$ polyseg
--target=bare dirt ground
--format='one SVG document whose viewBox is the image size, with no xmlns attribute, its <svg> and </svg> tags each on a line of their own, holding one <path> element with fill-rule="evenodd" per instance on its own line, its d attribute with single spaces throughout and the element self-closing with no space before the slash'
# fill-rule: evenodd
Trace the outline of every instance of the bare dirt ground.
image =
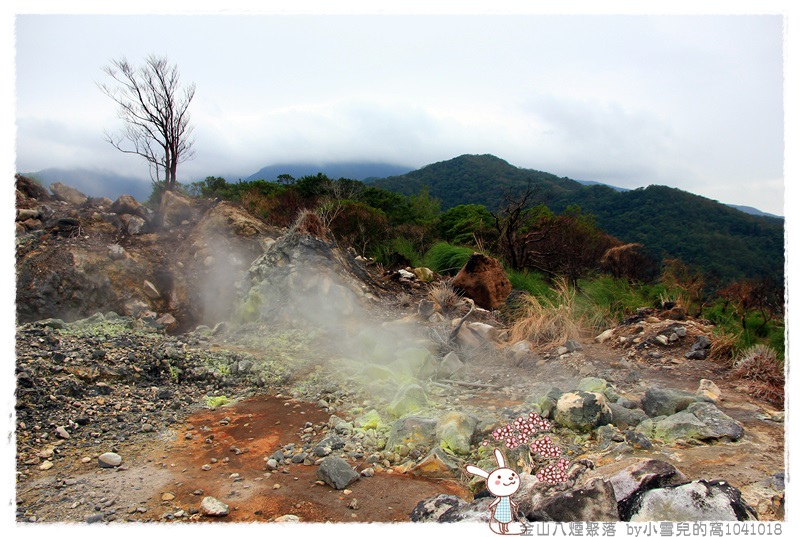
<svg viewBox="0 0 800 537">
<path fill-rule="evenodd" d="M 381 522 L 406 521 L 417 502 L 444 492 L 470 499 L 464 480 L 432 480 L 403 475 L 388 468 L 354 482 L 346 491 L 337 491 L 317 480 L 315 465 L 293 464 L 273 472 L 265 471 L 265 456 L 298 441 L 302 431 L 327 423 L 331 415 L 314 404 L 282 396 L 264 395 L 228 406 L 190 414 L 170 428 L 168 433 L 126 448 L 123 469 L 98 469 L 95 460 L 84 464 L 76 452 L 57 477 L 31 479 L 17 492 L 20 509 L 35 512 L 38 521 L 85 521 L 102 510 L 103 521 L 187 521 L 266 522 L 291 514 L 306 522 Z M 497 412 L 524 407 L 527 396 L 544 384 L 570 390 L 582 376 L 603 376 L 628 395 L 640 395 L 648 385 L 695 391 L 701 378 L 713 380 L 723 391 L 720 409 L 743 424 L 745 436 L 739 442 L 665 447 L 631 453 L 615 451 L 589 452 L 581 454 L 599 466 L 628 457 L 647 457 L 665 460 L 679 468 L 689 479 L 724 479 L 743 491 L 744 498 L 759 510 L 762 521 L 779 519 L 763 482 L 784 469 L 784 425 L 767 418 L 781 409 L 752 398 L 725 379 L 725 368 L 710 360 L 684 361 L 679 365 L 660 366 L 621 359 L 619 350 L 586 341 L 584 352 L 515 366 L 500 362 L 470 363 L 465 380 L 493 384 L 500 388 L 455 386 L 432 393 L 432 398 L 455 402 L 465 409 L 476 408 Z M 213 496 L 230 505 L 229 516 L 214 520 L 196 513 L 203 496 Z M 358 471 L 367 466 L 363 460 L 349 460 Z"/>
</svg>

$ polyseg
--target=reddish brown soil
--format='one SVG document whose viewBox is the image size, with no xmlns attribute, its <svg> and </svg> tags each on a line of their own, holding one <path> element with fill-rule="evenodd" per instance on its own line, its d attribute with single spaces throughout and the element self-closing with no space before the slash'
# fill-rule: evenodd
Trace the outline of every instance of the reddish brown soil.
<svg viewBox="0 0 800 537">
<path fill-rule="evenodd" d="M 302 445 L 298 435 L 308 421 L 314 424 L 327 423 L 330 415 L 308 403 L 269 397 L 259 397 L 214 410 L 203 411 L 190 417 L 188 422 L 193 428 L 183 425 L 177 433 L 178 438 L 166 447 L 174 484 L 170 488 L 153 495 L 152 502 L 161 507 L 149 510 L 155 514 L 163 511 L 167 503 L 176 509 L 198 505 L 203 496 L 214 496 L 230 506 L 230 515 L 217 520 L 229 522 L 248 522 L 269 521 L 286 514 L 296 515 L 304 522 L 342 521 L 351 522 L 363 521 L 376 522 L 408 521 L 410 512 L 420 500 L 444 493 L 470 497 L 457 482 L 445 480 L 436 481 L 382 471 L 369 478 L 363 477 L 349 486 L 349 494 L 317 483 L 317 465 L 287 464 L 288 471 L 267 472 L 264 459 L 281 447 L 291 443 Z M 172 493 L 176 497 L 168 502 L 161 502 L 162 493 Z M 350 461 L 358 472 L 368 465 L 362 462 Z M 201 469 L 206 463 L 213 468 L 207 471 Z M 193 439 L 185 439 L 186 432 L 192 433 Z M 349 507 L 354 499 L 359 509 Z M 240 482 L 230 475 L 239 473 Z M 201 488 L 202 496 L 192 493 Z M 220 424 L 227 417 L 229 425 Z M 154 453 L 160 460 L 163 453 Z"/>
</svg>

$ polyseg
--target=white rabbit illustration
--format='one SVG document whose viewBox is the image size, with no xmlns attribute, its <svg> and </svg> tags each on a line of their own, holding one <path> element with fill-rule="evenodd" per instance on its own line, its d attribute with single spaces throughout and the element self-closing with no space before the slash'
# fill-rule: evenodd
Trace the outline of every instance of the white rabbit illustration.
<svg viewBox="0 0 800 537">
<path fill-rule="evenodd" d="M 487 479 L 487 488 L 491 494 L 495 496 L 495 500 L 489 506 L 492 512 L 492 519 L 489 527 L 496 533 L 504 535 L 512 535 L 521 534 L 526 530 L 523 524 L 520 531 L 513 531 L 508 527 L 512 520 L 517 520 L 516 512 L 518 505 L 510 497 L 519 490 L 521 483 L 520 476 L 510 468 L 506 466 L 504 458 L 499 449 L 495 449 L 494 453 L 499 467 L 490 473 L 473 465 L 466 465 L 466 472 Z M 495 528 L 493 522 L 499 523 L 499 532 Z"/>
</svg>

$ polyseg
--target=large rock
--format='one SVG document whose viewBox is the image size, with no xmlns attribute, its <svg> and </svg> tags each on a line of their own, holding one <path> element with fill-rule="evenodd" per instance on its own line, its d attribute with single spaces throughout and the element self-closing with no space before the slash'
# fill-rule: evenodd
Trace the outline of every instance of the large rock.
<svg viewBox="0 0 800 537">
<path fill-rule="evenodd" d="M 611 483 L 621 516 L 629 511 L 630 500 L 638 493 L 642 493 L 648 490 L 686 483 L 688 480 L 685 475 L 672 465 L 663 461 L 652 459 L 627 459 L 622 461 L 602 466 L 583 475 L 580 482 L 597 477 L 607 480 Z"/>
<path fill-rule="evenodd" d="M 461 471 L 457 462 L 444 451 L 437 446 L 421 461 L 412 467 L 408 472 L 414 475 L 430 478 L 441 478 L 450 479 L 456 476 L 460 476 Z"/>
<path fill-rule="evenodd" d="M 668 416 L 684 410 L 690 405 L 698 400 L 696 396 L 690 393 L 678 390 L 651 387 L 647 389 L 642 399 L 642 407 L 649 417 L 664 416 Z"/>
<path fill-rule="evenodd" d="M 386 444 L 386 450 L 390 452 L 401 445 L 412 443 L 415 445 L 431 445 L 434 441 L 436 437 L 436 427 L 437 423 L 435 419 L 415 416 L 409 416 L 396 420 L 389 432 Z"/>
<path fill-rule="evenodd" d="M 555 421 L 561 425 L 578 432 L 588 432 L 597 427 L 611 423 L 613 416 L 604 396 L 601 394 L 579 391 L 564 393 L 558 400 L 554 414 Z"/>
<path fill-rule="evenodd" d="M 691 405 L 685 410 L 672 415 L 655 423 L 653 434 L 654 438 L 669 443 L 684 439 L 692 439 L 704 441 L 721 440 L 737 441 L 743 436 L 744 431 L 741 425 L 718 409 L 714 404 L 706 402 L 698 402 Z"/>
<path fill-rule="evenodd" d="M 131 195 L 124 194 L 118 197 L 117 200 L 112 203 L 110 207 L 110 211 L 120 215 L 126 214 L 136 216 L 146 220 L 149 216 L 144 206 L 140 203 Z"/>
<path fill-rule="evenodd" d="M 318 478 L 337 490 L 342 490 L 355 481 L 359 479 L 359 474 L 352 469 L 348 463 L 338 456 L 330 456 L 324 458 L 322 462 L 319 466 L 316 474 Z"/>
<path fill-rule="evenodd" d="M 638 494 L 632 499 L 629 510 L 623 519 L 631 522 L 668 521 L 738 521 L 757 520 L 756 511 L 742 499 L 740 491 L 723 481 L 710 481 L 700 480 L 685 484 L 649 490 Z"/>
<path fill-rule="evenodd" d="M 397 418 L 414 413 L 429 406 L 428 400 L 424 390 L 418 384 L 409 384 L 402 387 L 398 392 L 392 402 L 388 405 L 387 410 L 389 414 Z"/>
<path fill-rule="evenodd" d="M 50 189 L 53 194 L 53 197 L 57 200 L 80 206 L 84 204 L 88 199 L 86 195 L 74 188 L 63 184 L 59 182 L 55 182 L 50 185 Z"/>
<path fill-rule="evenodd" d="M 465 413 L 457 411 L 452 411 L 445 414 L 439 418 L 436 428 L 436 433 L 440 448 L 449 450 L 458 455 L 469 455 L 471 442 L 478 422 L 476 418 Z"/>
<path fill-rule="evenodd" d="M 444 494 L 441 494 L 433 498 L 429 498 L 421 501 L 415 506 L 410 516 L 411 522 L 425 522 L 440 521 L 443 515 L 449 511 L 455 512 L 468 506 L 467 502 L 457 496 Z"/>
<path fill-rule="evenodd" d="M 617 427 L 623 430 L 629 427 L 635 427 L 648 418 L 647 414 L 643 410 L 636 408 L 630 409 L 616 403 L 607 403 L 612 413 L 612 423 Z"/>
<path fill-rule="evenodd" d="M 595 478 L 588 481 L 579 486 L 564 489 L 564 485 L 548 486 L 541 483 L 533 485 L 529 494 L 522 495 L 520 499 L 520 509 L 528 520 L 533 521 L 577 522 L 582 521 L 619 521 L 618 509 L 613 487 L 609 481 L 599 478 Z"/>
<path fill-rule="evenodd" d="M 503 267 L 497 259 L 491 258 L 478 253 L 474 253 L 452 281 L 453 288 L 461 292 L 467 297 L 472 299 L 477 306 L 487 309 L 496 309 L 502 306 L 511 291 L 512 287 Z"/>
<path fill-rule="evenodd" d="M 180 225 L 183 221 L 196 219 L 197 215 L 197 211 L 189 198 L 171 191 L 165 191 L 162 196 L 159 208 L 159 213 L 161 225 L 166 228 L 172 228 Z"/>
</svg>

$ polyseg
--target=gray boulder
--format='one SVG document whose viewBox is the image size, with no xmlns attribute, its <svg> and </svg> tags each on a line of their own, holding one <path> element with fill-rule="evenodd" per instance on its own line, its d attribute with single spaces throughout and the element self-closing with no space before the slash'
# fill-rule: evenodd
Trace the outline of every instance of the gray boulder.
<svg viewBox="0 0 800 537">
<path fill-rule="evenodd" d="M 620 429 L 624 429 L 628 427 L 634 427 L 646 419 L 648 419 L 648 415 L 643 410 L 636 408 L 631 409 L 615 403 L 607 403 L 612 413 L 612 423 Z"/>
<path fill-rule="evenodd" d="M 386 451 L 392 451 L 397 447 L 404 444 L 412 443 L 416 445 L 432 445 L 436 437 L 436 428 L 437 422 L 435 419 L 415 416 L 409 416 L 395 421 L 389 432 L 386 444 Z"/>
<path fill-rule="evenodd" d="M 703 402 L 692 403 L 686 410 L 670 416 L 656 423 L 654 429 L 654 438 L 670 443 L 682 439 L 694 439 L 703 441 L 720 440 L 737 441 L 744 435 L 744 430 L 741 425 L 718 409 L 713 403 Z"/>
<path fill-rule="evenodd" d="M 682 411 L 697 400 L 696 395 L 683 391 L 656 387 L 652 387 L 647 389 L 642 399 L 642 407 L 649 417 L 666 416 Z"/>
<path fill-rule="evenodd" d="M 50 185 L 50 189 L 55 199 L 76 205 L 82 205 L 86 202 L 88 198 L 86 195 L 74 188 L 63 184 L 59 182 L 55 182 Z"/>
<path fill-rule="evenodd" d="M 583 485 L 558 491 L 556 487 L 547 487 L 540 484 L 535 485 L 529 496 L 520 500 L 520 510 L 529 521 L 575 522 L 582 521 L 620 521 L 617 503 L 611 483 L 604 479 L 597 478 L 586 481 Z"/>
<path fill-rule="evenodd" d="M 740 491 L 724 481 L 710 481 L 700 480 L 684 484 L 649 490 L 639 493 L 632 498 L 627 511 L 621 513 L 623 520 L 633 522 L 664 521 L 740 521 L 757 520 L 757 512 L 742 499 Z"/>
<path fill-rule="evenodd" d="M 455 512 L 467 507 L 468 503 L 457 496 L 444 494 L 438 496 L 420 501 L 414 508 L 411 513 L 410 518 L 412 522 L 425 522 L 440 521 L 443 515 L 449 511 Z"/>
<path fill-rule="evenodd" d="M 338 456 L 325 457 L 319 466 L 316 474 L 318 478 L 337 490 L 343 489 L 355 481 L 359 479 L 359 474 L 353 470 L 347 462 Z"/>
<path fill-rule="evenodd" d="M 564 393 L 558 400 L 554 414 L 555 421 L 561 425 L 578 432 L 588 432 L 597 427 L 611 423 L 612 419 L 612 413 L 603 395 L 595 393 L 577 391 Z"/>
<path fill-rule="evenodd" d="M 462 412 L 452 411 L 445 414 L 439 418 L 436 428 L 436 433 L 437 439 L 441 448 L 449 450 L 458 455 L 467 455 L 470 451 L 470 445 L 478 423 L 476 418 Z"/>
</svg>

